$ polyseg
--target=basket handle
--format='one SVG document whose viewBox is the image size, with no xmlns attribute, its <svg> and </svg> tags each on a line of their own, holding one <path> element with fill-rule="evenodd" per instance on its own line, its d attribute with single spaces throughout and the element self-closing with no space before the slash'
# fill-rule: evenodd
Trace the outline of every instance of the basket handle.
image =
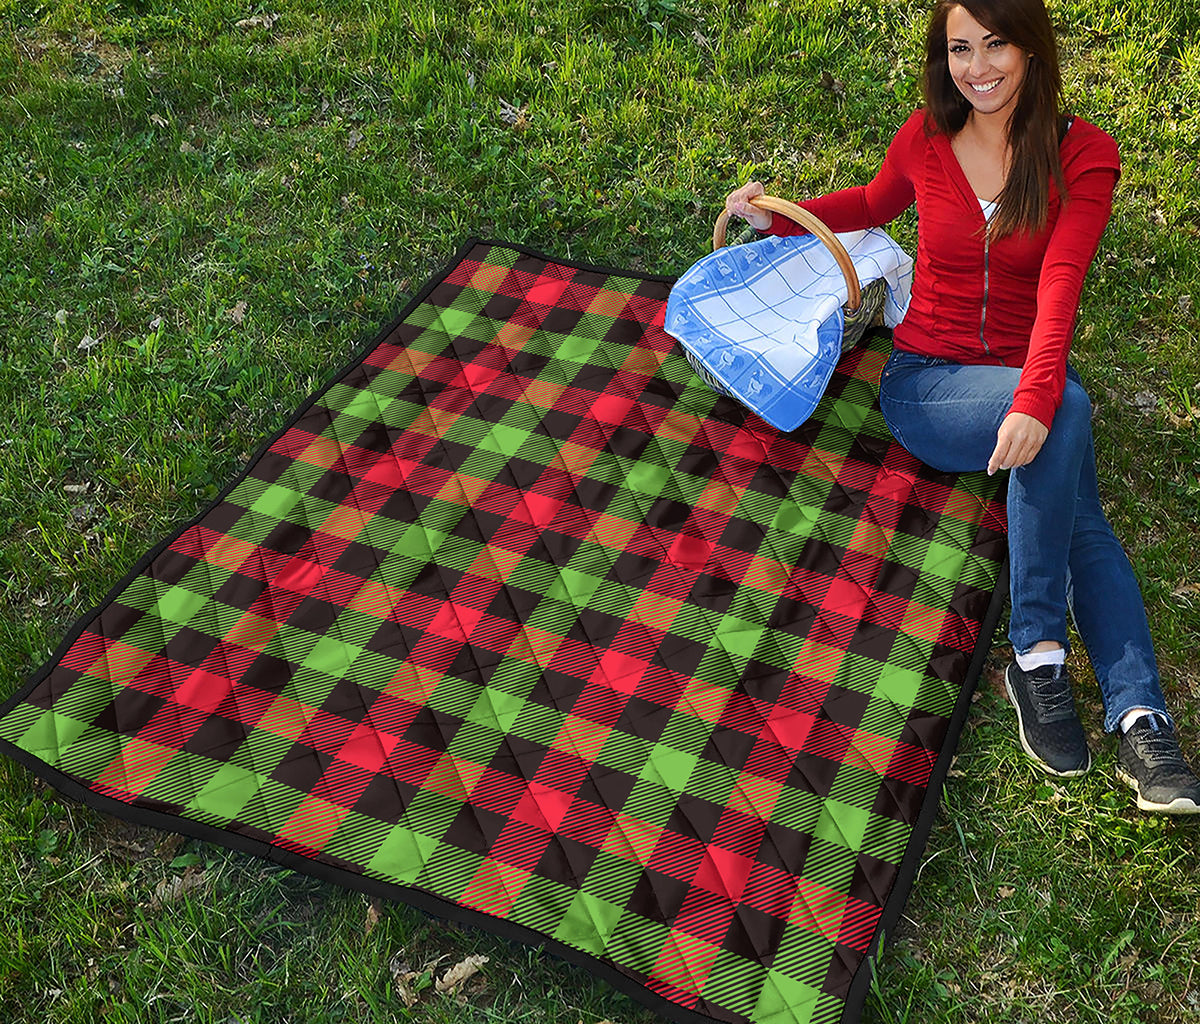
<svg viewBox="0 0 1200 1024">
<path fill-rule="evenodd" d="M 857 273 L 848 253 L 836 236 L 819 218 L 788 200 L 768 195 L 759 195 L 748 200 L 751 204 L 761 209 L 780 213 L 797 222 L 819 238 L 833 254 L 844 276 L 848 290 L 848 299 L 845 308 L 848 313 L 854 313 L 860 305 L 861 295 Z M 729 212 L 723 210 L 716 220 L 713 233 L 713 250 L 724 247 Z"/>
</svg>

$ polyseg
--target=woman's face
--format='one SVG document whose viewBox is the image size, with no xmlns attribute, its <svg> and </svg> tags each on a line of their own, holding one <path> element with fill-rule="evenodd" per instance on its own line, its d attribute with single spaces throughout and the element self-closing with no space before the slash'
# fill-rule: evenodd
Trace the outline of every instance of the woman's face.
<svg viewBox="0 0 1200 1024">
<path fill-rule="evenodd" d="M 946 26 L 949 71 L 955 84 L 979 115 L 1003 114 L 1005 120 L 1009 116 L 1019 94 L 1029 60 L 1028 55 L 1019 47 L 996 35 L 975 20 L 963 6 L 955 6 L 949 11 Z"/>
</svg>

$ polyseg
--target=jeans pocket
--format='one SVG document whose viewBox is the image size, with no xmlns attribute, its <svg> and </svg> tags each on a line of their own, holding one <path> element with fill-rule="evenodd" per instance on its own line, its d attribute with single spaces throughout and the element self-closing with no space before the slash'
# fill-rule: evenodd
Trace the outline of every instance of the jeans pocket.
<svg viewBox="0 0 1200 1024">
<path fill-rule="evenodd" d="M 893 349 L 886 360 L 880 376 L 881 383 L 889 378 L 896 372 L 898 350 Z"/>
<path fill-rule="evenodd" d="M 881 383 L 886 380 L 893 380 L 909 373 L 950 362 L 942 358 L 922 355 L 897 349 L 893 349 L 885 363 L 881 375 Z"/>
</svg>

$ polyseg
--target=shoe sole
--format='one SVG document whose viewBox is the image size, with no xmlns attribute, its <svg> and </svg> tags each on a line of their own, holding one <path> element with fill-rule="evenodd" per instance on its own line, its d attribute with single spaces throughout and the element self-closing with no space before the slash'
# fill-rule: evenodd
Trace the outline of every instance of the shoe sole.
<svg viewBox="0 0 1200 1024">
<path fill-rule="evenodd" d="M 1136 778 L 1119 764 L 1115 771 L 1117 778 L 1126 785 L 1133 789 L 1137 796 L 1136 805 L 1142 811 L 1175 815 L 1189 815 L 1200 814 L 1200 804 L 1186 797 L 1178 797 L 1168 804 L 1158 803 L 1145 799 L 1140 792 L 1140 786 Z"/>
<path fill-rule="evenodd" d="M 1092 755 L 1089 747 L 1087 763 L 1081 768 L 1063 771 L 1054 768 L 1048 764 L 1033 750 L 1026 737 L 1020 705 L 1015 696 L 1009 677 L 1009 670 L 1006 669 L 1004 682 L 1006 693 L 1016 713 L 1018 721 L 1018 732 L 1021 745 L 1025 753 L 1046 773 L 1061 778 L 1072 778 L 1081 776 L 1087 773 L 1092 766 Z"/>
</svg>

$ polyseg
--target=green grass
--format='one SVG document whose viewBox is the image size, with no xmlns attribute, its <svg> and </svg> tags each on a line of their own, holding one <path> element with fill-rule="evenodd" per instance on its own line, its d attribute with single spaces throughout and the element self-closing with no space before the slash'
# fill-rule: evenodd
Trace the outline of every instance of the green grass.
<svg viewBox="0 0 1200 1024">
<path fill-rule="evenodd" d="M 917 60 L 927 5 L 900 0 L 680 0 L 397 0 L 240 6 L 227 0 L 0 1 L 0 405 L 8 425 L 0 440 L 0 695 L 12 692 L 153 541 L 203 507 L 265 437 L 471 234 L 515 240 L 564 257 L 676 274 L 700 256 L 723 194 L 751 174 L 796 198 L 869 179 L 895 129 L 918 101 Z M 12 763 L 0 761 L 0 1020 L 33 1022 L 650 1021 L 656 1018 L 574 967 L 391 904 L 373 921 L 364 898 L 220 849 L 121 824 L 61 799 Z M 913 893 L 864 1018 L 871 1022 L 1200 1021 L 1200 830 L 1140 815 L 1111 779 L 1113 740 L 1094 734 L 1102 765 L 1086 780 L 1048 784 L 1018 754 L 1012 710 L 983 684 Z M 1187 748 L 1200 754 L 1200 288 L 1200 8 L 1165 0 L 1061 0 L 1053 5 L 1073 109 L 1118 137 L 1125 165 L 1112 223 L 1085 291 L 1074 357 L 1092 393 L 1103 496 L 1143 584 L 1169 698 Z M 459 1000 L 430 994 L 408 1011 L 392 983 L 389 963 L 448 965 L 475 951 L 491 959 Z M 916 223 L 910 212 L 892 232 L 911 249 Z M 1094 690 L 1085 690 L 1083 708 L 1093 730 L 1100 717 Z M 264 11 L 280 15 L 270 28 L 235 24 Z"/>
</svg>

